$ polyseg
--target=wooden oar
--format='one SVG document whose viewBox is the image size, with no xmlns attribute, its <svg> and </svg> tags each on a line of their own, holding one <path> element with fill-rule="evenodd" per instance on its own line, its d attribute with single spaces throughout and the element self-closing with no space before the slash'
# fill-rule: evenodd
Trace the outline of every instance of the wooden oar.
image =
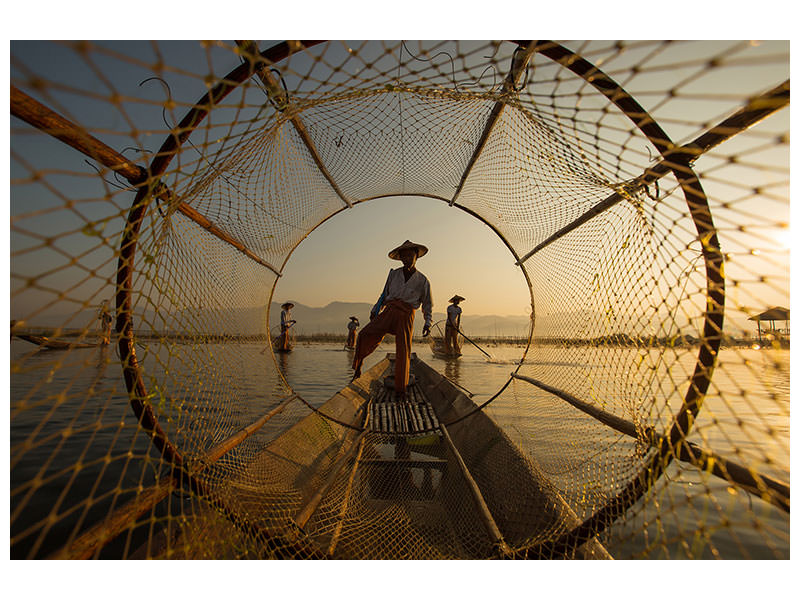
<svg viewBox="0 0 800 600">
<path fill-rule="evenodd" d="M 468 337 L 459 329 L 459 333 L 469 342 L 473 345 L 485 355 L 489 358 L 492 359 L 493 357 L 485 351 L 473 341 Z"/>
</svg>

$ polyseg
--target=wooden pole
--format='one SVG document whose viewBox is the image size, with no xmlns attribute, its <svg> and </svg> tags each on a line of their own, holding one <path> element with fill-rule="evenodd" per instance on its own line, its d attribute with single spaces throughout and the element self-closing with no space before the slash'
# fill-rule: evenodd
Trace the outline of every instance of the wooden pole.
<svg viewBox="0 0 800 600">
<path fill-rule="evenodd" d="M 780 85 L 759 97 L 754 99 L 734 114 L 683 146 L 667 151 L 661 161 L 650 167 L 623 190 L 618 190 L 546 239 L 517 261 L 518 265 L 565 235 L 627 198 L 635 190 L 653 183 L 676 169 L 685 169 L 684 163 L 691 163 L 714 147 L 731 138 L 773 113 L 789 104 L 789 80 Z"/>
<path fill-rule="evenodd" d="M 634 424 L 613 414 L 598 408 L 577 398 L 569 393 L 544 383 L 538 380 L 516 373 L 512 373 L 511 377 L 527 382 L 543 390 L 564 400 L 576 408 L 589 415 L 604 424 L 624 434 L 637 439 L 645 439 L 650 440 L 656 435 L 655 431 L 652 427 L 648 427 L 638 430 Z M 639 435 L 641 431 L 644 435 Z"/>
<path fill-rule="evenodd" d="M 125 157 L 118 153 L 74 123 L 50 109 L 12 85 L 10 89 L 10 113 L 40 130 L 52 136 L 121 175 L 133 185 L 141 185 L 147 178 L 147 171 L 143 168 L 134 164 Z"/>
<path fill-rule="evenodd" d="M 324 164 L 314 143 L 304 123 L 297 114 L 291 114 L 290 120 L 310 154 L 319 171 L 325 178 L 339 198 L 351 209 L 353 205 L 341 190 Z M 276 89 L 280 95 L 284 92 L 268 68 L 267 64 L 258 52 L 257 44 L 251 40 L 236 40 L 237 45 L 247 60 L 253 62 L 255 66 L 256 74 L 268 90 L 273 94 Z M 287 96 L 283 110 L 285 110 L 291 106 Z"/>
<path fill-rule="evenodd" d="M 507 102 L 507 97 L 516 92 L 516 86 L 530 59 L 535 49 L 535 43 L 530 43 L 524 47 L 520 46 L 521 52 L 519 56 L 515 55 L 511 68 L 504 81 L 500 99 L 495 104 L 485 124 L 482 133 L 458 184 L 453 196 L 449 201 L 450 207 L 455 203 L 463 188 L 474 166 L 481 154 L 495 125 L 499 120 Z"/>
<path fill-rule="evenodd" d="M 361 442 L 369 432 L 368 430 L 363 430 L 350 445 L 349 450 L 343 453 L 333 467 L 326 481 L 317 491 L 308 502 L 301 510 L 294 519 L 296 523 L 302 530 L 310 519 L 337 478 L 340 472 L 354 454 L 358 451 L 361 446 Z"/>
<path fill-rule="evenodd" d="M 459 451 L 454 444 L 445 426 L 442 423 L 439 428 L 449 448 L 455 459 L 461 473 L 469 490 L 482 523 L 493 544 L 501 556 L 505 556 L 510 555 L 511 551 L 504 539 L 477 484 L 471 474 Z"/>
<path fill-rule="evenodd" d="M 327 552 L 328 557 L 333 557 L 343 525 L 354 483 L 363 452 L 365 437 L 362 437 L 358 444 L 359 447 L 349 477 L 344 497 L 339 512 L 339 519 L 332 535 Z M 368 422 L 372 418 L 371 403 L 367 405 L 367 417 L 364 422 Z"/>
<path fill-rule="evenodd" d="M 683 440 L 673 447 L 675 457 L 700 469 L 737 485 L 785 511 L 790 513 L 790 487 L 785 483 L 757 472 L 733 461 L 728 460 L 714 453 L 703 449 L 691 442 Z M 532 384 L 566 401 L 573 406 L 604 424 L 630 437 L 646 442 L 653 447 L 658 447 L 663 443 L 669 443 L 664 436 L 656 433 L 654 427 L 638 428 L 632 423 L 580 400 L 567 392 L 553 387 L 535 379 L 514 373 L 512 377 Z"/>
<path fill-rule="evenodd" d="M 158 480 L 154 485 L 141 492 L 133 499 L 115 510 L 110 516 L 84 532 L 73 541 L 51 555 L 50 559 L 70 559 L 83 560 L 92 558 L 107 544 L 113 540 L 126 530 L 131 528 L 143 515 L 150 511 L 170 493 L 180 486 L 173 477 L 169 476 Z"/>
<path fill-rule="evenodd" d="M 138 187 L 148 182 L 149 176 L 147 170 L 132 163 L 126 158 L 72 122 L 42 104 L 15 87 L 11 85 L 11 114 L 72 147 L 106 167 L 126 178 L 131 185 Z M 239 241 L 221 229 L 206 217 L 184 202 L 180 202 L 176 209 L 214 236 L 231 245 L 255 262 L 272 270 L 277 276 L 281 276 L 279 270 L 269 263 L 256 255 Z M 173 193 L 161 181 L 153 181 L 152 194 L 169 205 L 173 200 Z"/>
<path fill-rule="evenodd" d="M 153 485 L 119 508 L 109 517 L 83 533 L 71 543 L 54 553 L 50 558 L 57 559 L 88 559 L 95 555 L 101 548 L 114 539 L 160 502 L 172 491 L 179 487 L 180 483 L 171 475 L 160 479 Z M 239 444 L 258 430 L 272 418 L 284 410 L 298 396 L 292 393 L 281 404 L 258 420 L 222 442 L 207 452 L 203 459 L 195 462 L 197 468 L 192 471 L 192 475 L 197 475 L 220 458 L 231 449 Z"/>
</svg>

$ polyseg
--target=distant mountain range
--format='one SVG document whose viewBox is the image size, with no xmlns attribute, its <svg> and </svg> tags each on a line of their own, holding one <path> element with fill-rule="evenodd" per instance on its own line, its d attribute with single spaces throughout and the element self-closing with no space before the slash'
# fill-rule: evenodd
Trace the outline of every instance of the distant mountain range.
<svg viewBox="0 0 800 600">
<path fill-rule="evenodd" d="M 181 333 L 199 333 L 213 335 L 238 335 L 251 336 L 265 333 L 266 307 L 251 308 L 187 309 L 171 313 L 156 313 L 148 309 L 137 313 L 134 319 L 134 327 L 138 332 Z M 585 310 L 537 316 L 536 336 L 590 338 L 599 336 L 626 333 L 645 335 L 640 329 L 641 325 L 634 317 L 617 320 L 609 331 L 604 328 L 609 325 L 603 315 Z M 313 307 L 295 303 L 291 316 L 297 320 L 295 335 L 346 334 L 350 316 L 357 316 L 362 327 L 369 322 L 370 303 L 334 301 L 323 307 Z M 527 337 L 530 325 L 529 317 L 524 315 L 473 315 L 465 305 L 461 323 L 463 332 L 470 337 Z M 34 328 L 52 328 L 61 327 L 67 330 L 86 330 L 95 331 L 99 328 L 97 308 L 87 308 L 70 315 L 60 314 L 38 315 L 33 321 L 22 326 Z M 273 301 L 270 313 L 270 330 L 276 333 L 280 318 L 280 303 Z M 731 326 L 733 319 L 727 319 L 732 335 L 741 335 L 742 330 L 755 332 L 755 325 L 745 322 L 741 330 Z M 422 335 L 423 317 L 419 310 L 415 312 L 414 335 Z M 697 334 L 685 321 L 676 324 L 687 333 Z M 434 323 L 445 320 L 445 312 L 434 312 Z M 652 331 L 654 335 L 672 335 L 680 331 Z M 664 323 L 671 323 L 666 317 Z"/>
<path fill-rule="evenodd" d="M 306 335 L 328 333 L 346 334 L 350 316 L 357 316 L 362 326 L 369 322 L 369 312 L 373 305 L 366 303 L 332 302 L 323 307 L 311 307 L 295 303 L 295 307 L 291 310 L 292 317 L 297 320 L 296 334 Z M 465 309 L 461 322 L 462 328 L 468 336 L 526 337 L 529 329 L 529 317 L 522 316 L 470 315 Z M 281 307 L 279 303 L 273 303 L 270 313 L 270 328 L 279 325 Z M 420 310 L 415 312 L 414 329 L 415 335 L 421 335 L 424 319 Z M 433 312 L 433 323 L 446 319 L 445 312 Z"/>
<path fill-rule="evenodd" d="M 228 309 L 187 309 L 173 314 L 155 313 L 149 309 L 136 315 L 134 326 L 138 331 L 182 332 L 193 331 L 211 334 L 253 335 L 264 333 L 265 307 Z M 336 302 L 320 307 L 312 307 L 297 303 L 290 313 L 296 321 L 295 334 L 300 335 L 329 334 L 346 334 L 350 316 L 356 316 L 363 327 L 369 320 L 370 303 Z M 482 336 L 521 337 L 528 336 L 529 318 L 524 316 L 470 315 L 466 310 L 462 317 L 462 329 L 468 335 Z M 70 315 L 58 314 L 40 315 L 32 322 L 24 324 L 29 327 L 79 329 L 96 330 L 99 326 L 97 309 L 85 309 Z M 270 329 L 278 328 L 280 320 L 281 304 L 273 301 L 270 312 Z M 424 320 L 420 310 L 415 312 L 414 335 L 421 335 Z M 434 323 L 445 319 L 445 312 L 434 312 Z"/>
</svg>

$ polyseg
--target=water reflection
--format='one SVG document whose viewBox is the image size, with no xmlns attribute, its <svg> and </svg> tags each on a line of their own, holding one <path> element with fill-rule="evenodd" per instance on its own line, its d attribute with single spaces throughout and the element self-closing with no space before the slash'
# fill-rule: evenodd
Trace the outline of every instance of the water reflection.
<svg viewBox="0 0 800 600">
<path fill-rule="evenodd" d="M 457 385 L 461 385 L 460 376 L 460 359 L 455 357 L 445 359 L 445 364 L 444 373 L 445 377 Z"/>
<path fill-rule="evenodd" d="M 282 352 L 278 352 L 276 355 L 278 367 L 284 378 L 288 381 L 290 380 L 290 370 L 289 366 L 290 362 L 290 353 Z"/>
<path fill-rule="evenodd" d="M 87 526 L 124 499 L 119 490 L 136 490 L 146 469 L 149 483 L 158 467 L 149 438 L 141 433 L 131 411 L 128 394 L 113 346 L 64 352 L 43 350 L 17 340 L 11 342 L 10 412 L 12 557 L 41 558 L 65 541 L 79 522 Z M 275 364 L 294 390 L 314 406 L 319 406 L 350 381 L 352 354 L 337 344 L 299 344 L 292 353 L 276 353 L 274 364 L 270 347 L 256 344 L 141 344 L 136 348 L 148 384 L 158 383 L 172 401 L 165 409 L 182 407 L 169 431 L 192 424 L 176 441 L 181 449 L 207 447 L 214 432 L 242 428 L 265 414 L 289 391 L 274 371 Z M 722 349 L 708 396 L 690 438 L 724 456 L 739 456 L 742 462 L 760 465 L 766 475 L 789 481 L 789 351 Z M 602 454 L 607 437 L 585 438 L 589 417 L 567 406 L 555 411 L 558 400 L 520 384 L 491 403 L 487 410 L 514 442 L 550 471 L 550 477 L 566 491 L 596 493 L 576 487 L 574 477 L 587 473 L 562 468 L 566 461 L 606 456 L 613 466 L 635 453 L 623 440 L 615 442 L 615 455 Z M 624 398 L 648 365 L 658 366 L 652 386 L 660 395 L 653 402 L 683 401 L 683 395 L 672 391 L 673 381 L 682 381 L 692 373 L 696 360 L 695 352 L 608 348 L 593 352 L 583 348 L 555 348 L 533 347 L 522 373 L 567 387 L 586 397 Z M 685 483 L 687 497 L 670 508 L 660 536 L 679 542 L 681 524 L 698 519 L 693 499 L 722 507 L 720 513 L 737 510 L 740 515 L 731 534 L 715 533 L 715 545 L 731 556 L 769 557 L 778 552 L 788 556 L 787 516 L 763 504 L 743 493 L 734 495 L 727 483 L 674 463 L 669 477 Z M 458 385 L 473 393 L 477 404 L 486 400 L 505 384 L 524 348 L 507 346 L 492 347 L 493 362 L 466 345 L 461 359 L 435 358 L 426 346 L 417 346 L 420 358 Z M 644 552 L 641 537 L 633 537 L 642 521 L 657 522 L 656 505 L 632 510 L 633 518 L 609 533 L 621 556 Z M 248 452 L 257 450 L 309 412 L 300 404 L 274 420 L 247 441 Z M 59 497 L 62 509 L 72 513 L 58 524 L 49 527 L 54 539 L 35 549 L 40 529 Z M 383 344 L 364 364 L 365 371 L 394 350 L 393 344 Z M 765 527 L 757 531 L 745 520 L 756 511 Z M 676 486 L 665 481 L 665 494 L 673 494 Z M 62 441 L 58 433 L 72 427 L 72 434 Z M 84 462 L 79 474 L 75 473 L 76 456 Z M 36 480 L 48 482 L 33 490 L 29 483 Z M 193 385 L 200 378 L 202 389 Z"/>
</svg>

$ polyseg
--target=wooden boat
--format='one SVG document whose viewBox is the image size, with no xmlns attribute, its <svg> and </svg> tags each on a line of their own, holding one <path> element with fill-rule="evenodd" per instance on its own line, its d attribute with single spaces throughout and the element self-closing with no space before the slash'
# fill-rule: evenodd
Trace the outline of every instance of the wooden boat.
<svg viewBox="0 0 800 600">
<path fill-rule="evenodd" d="M 395 401 L 392 380 L 394 357 L 389 355 L 318 408 L 280 435 L 242 467 L 242 471 L 213 491 L 226 510 L 267 542 L 264 557 L 358 559 L 379 557 L 390 559 L 454 558 L 467 559 L 517 557 L 546 558 L 610 558 L 599 541 L 592 539 L 569 556 L 541 556 L 524 550 L 576 525 L 579 520 L 533 460 L 521 452 L 492 419 L 446 379 L 414 355 L 406 401 Z M 236 530 L 211 510 L 204 517 L 197 512 L 192 519 L 205 522 L 186 528 L 182 539 L 172 539 L 173 558 L 199 558 L 214 544 L 217 530 L 220 545 Z M 159 555 L 152 545 L 150 555 Z"/>
<path fill-rule="evenodd" d="M 431 335 L 429 345 L 430 345 L 433 356 L 437 358 L 442 358 L 449 359 L 461 357 L 461 352 L 448 351 L 445 345 L 443 337 L 435 337 Z"/>
<path fill-rule="evenodd" d="M 278 335 L 277 337 L 274 337 L 272 343 L 273 351 L 277 353 L 288 353 L 293 350 L 295 345 L 294 336 L 289 336 L 287 347 L 284 348 L 282 342 L 282 336 Z"/>
<path fill-rule="evenodd" d="M 432 355 L 437 358 L 448 359 L 453 359 L 461 357 L 462 355 L 461 353 L 447 352 L 441 352 L 437 350 L 433 350 Z"/>
<path fill-rule="evenodd" d="M 46 349 L 64 349 L 87 348 L 97 347 L 104 344 L 98 343 L 70 342 L 61 340 L 55 340 L 47 337 L 28 334 L 13 334 L 17 337 Z"/>
</svg>

